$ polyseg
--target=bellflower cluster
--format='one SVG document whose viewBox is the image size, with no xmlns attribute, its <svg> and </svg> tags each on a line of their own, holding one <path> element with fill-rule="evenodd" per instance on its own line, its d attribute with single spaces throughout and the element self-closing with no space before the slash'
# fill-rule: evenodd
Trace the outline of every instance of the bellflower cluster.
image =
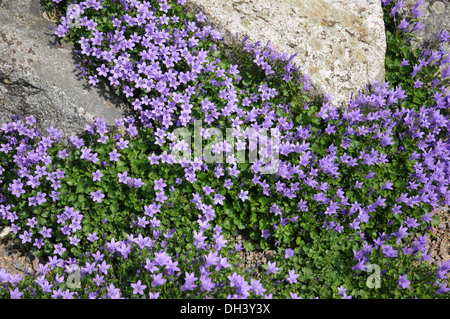
<svg viewBox="0 0 450 319">
<path fill-rule="evenodd" d="M 200 13 L 194 14 L 183 8 L 185 1 L 88 0 L 77 2 L 81 25 L 74 27 L 68 23 L 75 11 L 69 10 L 54 33 L 73 42 L 83 60 L 80 68 L 94 87 L 102 80 L 128 102 L 135 115 L 116 120 L 115 127 L 98 118 L 86 127 L 83 135 L 69 137 L 67 145 L 63 144 L 61 130 L 51 127 L 43 137 L 34 127 L 34 116 L 2 124 L 0 142 L 0 218 L 23 244 L 49 260 L 38 269 L 37 279 L 17 278 L 0 271 L 1 296 L 16 298 L 32 295 L 31 291 L 17 289 L 21 282 L 33 284 L 41 295 L 54 298 L 257 298 L 315 296 L 351 298 L 342 285 L 335 291 L 316 288 L 337 279 L 338 273 L 348 274 L 345 280 L 366 280 L 364 274 L 374 263 L 381 268 L 382 284 L 395 283 L 381 292 L 389 296 L 414 296 L 411 288 L 417 285 L 408 269 L 395 266 L 401 259 L 423 264 L 429 259 L 426 248 L 427 232 L 432 221 L 430 210 L 449 203 L 449 118 L 442 113 L 450 104 L 447 88 L 448 70 L 431 79 L 425 70 L 446 65 L 450 60 L 439 44 L 450 40 L 447 33 L 440 33 L 436 41 L 438 49 L 431 47 L 416 56 L 408 55 L 387 63 L 388 67 L 408 77 L 409 81 L 374 81 L 365 93 L 359 93 L 342 109 L 335 107 L 332 95 L 310 98 L 311 79 L 292 63 L 293 56 L 278 53 L 269 43 L 264 47 L 245 38 L 234 49 L 243 65 L 230 64 L 222 53 L 222 34 L 203 24 L 205 17 Z M 240 269 L 239 252 L 243 247 L 233 241 L 232 231 L 245 230 L 250 239 L 242 245 L 247 250 L 275 248 L 279 256 L 265 264 L 259 278 L 253 272 Z M 414 32 L 422 26 L 415 19 L 421 16 L 419 0 L 408 16 L 399 22 L 397 35 L 409 43 Z M 446 262 L 435 268 L 436 274 L 431 283 L 423 282 L 429 295 L 446 293 L 448 266 Z M 383 1 L 385 17 L 396 20 L 403 5 L 401 1 Z M 189 141 L 177 135 L 178 129 L 194 132 L 193 140 L 201 136 L 201 153 L 191 150 Z M 58 287 L 65 281 L 77 279 L 77 273 L 85 285 Z M 240 152 L 257 155 L 257 161 L 243 164 Z M 375 296 L 377 292 L 351 290 L 352 297 Z M 131 282 L 122 283 L 117 271 L 135 277 Z M 198 122 L 207 123 L 207 128 L 195 129 Z M 224 140 L 227 127 L 232 134 Z M 61 7 L 62 1 L 50 1 Z"/>
</svg>

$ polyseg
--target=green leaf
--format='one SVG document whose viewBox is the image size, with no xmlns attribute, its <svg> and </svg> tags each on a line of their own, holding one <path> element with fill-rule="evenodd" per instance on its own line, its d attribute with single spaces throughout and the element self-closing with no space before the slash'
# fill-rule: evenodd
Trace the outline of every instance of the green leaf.
<svg viewBox="0 0 450 319">
<path fill-rule="evenodd" d="M 432 219 L 431 224 L 432 226 L 436 226 L 440 224 L 440 220 L 438 216 L 433 216 Z"/>
<path fill-rule="evenodd" d="M 85 193 L 86 189 L 85 185 L 82 183 L 81 183 L 77 185 L 76 189 L 76 193 Z"/>
<path fill-rule="evenodd" d="M 234 220 L 234 224 L 241 230 L 245 229 L 246 227 L 246 226 L 241 220 L 235 219 Z"/>
<path fill-rule="evenodd" d="M 254 244 L 249 241 L 246 241 L 243 246 L 244 246 L 244 248 L 247 252 L 252 251 L 255 249 L 255 248 Z"/>
<path fill-rule="evenodd" d="M 221 62 L 217 65 L 222 69 L 226 69 L 227 67 L 226 63 L 225 62 Z"/>
<path fill-rule="evenodd" d="M 110 205 L 109 209 L 113 215 L 114 214 L 117 212 L 118 212 L 119 208 L 119 205 L 116 203 L 112 203 L 114 204 Z"/>
<path fill-rule="evenodd" d="M 88 233 L 90 233 L 92 228 L 90 224 L 86 223 L 87 224 L 84 224 L 82 228 L 83 232 L 87 234 Z"/>
<path fill-rule="evenodd" d="M 310 268 L 306 267 L 303 267 L 302 270 L 303 273 L 304 271 L 305 275 L 309 276 L 313 274 L 313 272 Z"/>
<path fill-rule="evenodd" d="M 318 152 L 320 148 L 319 144 L 315 143 L 311 146 L 311 150 L 314 152 Z"/>
<path fill-rule="evenodd" d="M 258 201 L 263 205 L 265 205 L 271 200 L 267 197 L 260 197 Z"/>
<path fill-rule="evenodd" d="M 246 86 L 250 85 L 252 82 L 252 80 L 248 77 L 243 77 L 242 80 L 241 79 L 243 85 Z"/>
<path fill-rule="evenodd" d="M 230 222 L 230 221 L 227 217 L 227 220 L 226 218 L 222 225 L 224 229 L 229 230 L 231 230 L 233 226 Z"/>
</svg>

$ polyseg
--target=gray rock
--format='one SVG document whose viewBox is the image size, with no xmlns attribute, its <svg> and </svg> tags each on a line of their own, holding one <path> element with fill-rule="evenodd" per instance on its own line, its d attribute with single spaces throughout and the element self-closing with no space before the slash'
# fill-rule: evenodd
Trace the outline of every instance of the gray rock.
<svg viewBox="0 0 450 319">
<path fill-rule="evenodd" d="M 10 11 L 8 12 L 16 19 L 24 23 L 34 23 L 38 21 L 42 16 L 41 7 L 38 0 L 0 0 L 0 8 Z"/>
<path fill-rule="evenodd" d="M 18 259 L 16 263 L 15 264 L 16 269 L 20 271 L 24 271 L 25 269 L 24 270 L 24 265 L 22 260 Z"/>
<path fill-rule="evenodd" d="M 234 42 L 237 32 L 241 40 L 248 35 L 250 43 L 260 41 L 263 47 L 268 41 L 279 52 L 285 52 L 291 55 L 298 54 L 293 61 L 300 70 L 310 76 L 315 94 L 325 94 L 329 92 L 334 96 L 333 104 L 340 105 L 341 102 L 347 104 L 352 92 L 364 91 L 367 83 L 372 83 L 374 79 L 384 80 L 384 69 L 386 46 L 383 14 L 380 1 L 370 0 L 352 1 L 338 0 L 240 0 L 187 0 L 188 8 L 195 12 L 200 9 L 206 17 L 206 22 L 222 33 L 226 43 Z"/>
<path fill-rule="evenodd" d="M 124 117 L 130 113 L 131 107 L 119 100 L 115 94 L 104 87 L 94 88 L 79 73 L 75 65 L 80 62 L 72 46 L 67 43 L 61 44 L 48 25 L 57 26 L 43 17 L 43 9 L 38 0 L 0 0 L 0 123 L 10 122 L 14 114 L 24 117 L 33 114 L 37 121 L 37 127 L 43 135 L 47 134 L 46 130 L 52 126 L 63 131 L 64 136 L 74 135 L 82 132 L 87 124 L 91 124 L 96 117 L 103 117 L 109 126 L 115 124 L 114 119 Z"/>
<path fill-rule="evenodd" d="M 448 253 L 449 247 L 447 239 L 446 239 L 442 240 L 442 241 L 440 245 L 440 252 L 439 250 L 440 255 L 442 255 Z"/>
</svg>

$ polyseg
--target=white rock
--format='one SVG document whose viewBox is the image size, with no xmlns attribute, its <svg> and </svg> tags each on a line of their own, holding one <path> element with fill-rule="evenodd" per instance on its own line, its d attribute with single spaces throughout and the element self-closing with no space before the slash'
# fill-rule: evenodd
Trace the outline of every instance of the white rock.
<svg viewBox="0 0 450 319">
<path fill-rule="evenodd" d="M 0 239 L 2 239 L 6 237 L 9 233 L 10 231 L 10 227 L 6 226 L 0 233 Z"/>
<path fill-rule="evenodd" d="M 363 91 L 368 83 L 372 83 L 374 79 L 384 80 L 384 67 L 386 46 L 382 7 L 380 1 L 373 0 L 350 1 L 346 0 L 216 0 L 187 0 L 188 7 L 195 12 L 200 9 L 207 18 L 206 22 L 212 25 L 224 35 L 225 42 L 232 41 L 238 32 L 240 40 L 249 35 L 251 42 L 261 41 L 264 46 L 268 40 L 277 51 L 292 54 L 298 53 L 293 61 L 300 70 L 310 76 L 316 93 L 321 94 L 331 93 L 334 97 L 334 104 L 347 103 L 352 91 L 356 93 L 360 90 Z"/>
</svg>

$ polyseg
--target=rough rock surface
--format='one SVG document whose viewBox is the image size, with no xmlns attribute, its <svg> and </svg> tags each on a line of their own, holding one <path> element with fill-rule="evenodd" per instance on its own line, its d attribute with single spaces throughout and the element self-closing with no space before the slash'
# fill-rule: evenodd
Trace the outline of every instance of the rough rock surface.
<svg viewBox="0 0 450 319">
<path fill-rule="evenodd" d="M 235 40 L 238 32 L 240 40 L 249 35 L 249 41 L 254 42 L 260 41 L 264 45 L 270 40 L 271 45 L 279 52 L 285 52 L 291 55 L 297 53 L 293 61 L 302 71 L 310 76 L 316 94 L 325 94 L 329 92 L 334 96 L 334 103 L 339 106 L 341 101 L 347 104 L 352 92 L 364 91 L 366 85 L 375 79 L 384 80 L 384 59 L 386 46 L 382 7 L 380 1 L 372 0 L 350 1 L 344 0 L 225 0 L 187 0 L 187 6 L 194 11 L 201 10 L 206 17 L 206 22 L 212 25 L 224 35 L 225 44 Z"/>
<path fill-rule="evenodd" d="M 427 243 L 428 253 L 430 257 L 429 263 L 438 265 L 441 263 L 450 259 L 450 221 L 449 206 L 443 206 L 436 210 L 433 214 L 438 216 L 440 222 L 437 226 L 432 229 L 431 233 L 428 237 Z"/>
<path fill-rule="evenodd" d="M 69 43 L 60 44 L 48 25 L 57 25 L 45 19 L 43 15 L 43 9 L 38 0 L 0 0 L 0 123 L 11 122 L 13 114 L 24 116 L 34 115 L 37 121 L 37 127 L 41 133 L 45 135 L 47 129 L 53 126 L 63 131 L 64 136 L 78 134 L 83 130 L 86 124 L 91 123 L 97 117 L 103 117 L 108 124 L 114 125 L 114 119 L 125 116 L 130 108 L 116 98 L 114 94 L 103 88 L 92 88 L 85 78 L 81 77 L 76 67 L 77 61 L 73 48 Z"/>
</svg>

